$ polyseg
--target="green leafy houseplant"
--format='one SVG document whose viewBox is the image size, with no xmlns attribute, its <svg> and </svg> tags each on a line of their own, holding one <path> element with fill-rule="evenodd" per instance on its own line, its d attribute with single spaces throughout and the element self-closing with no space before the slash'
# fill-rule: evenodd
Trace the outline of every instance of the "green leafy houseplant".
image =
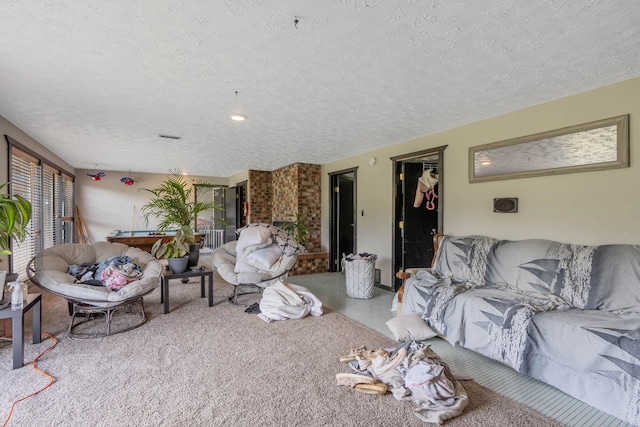
<svg viewBox="0 0 640 427">
<path fill-rule="evenodd" d="M 285 223 L 281 228 L 288 233 L 292 235 L 298 242 L 303 243 L 307 241 L 310 233 L 310 229 L 305 220 L 297 211 L 294 215 L 294 221 L 292 222 Z"/>
<path fill-rule="evenodd" d="M 187 237 L 192 243 L 194 238 L 194 227 L 198 214 L 204 211 L 223 209 L 220 205 L 212 201 L 204 202 L 195 200 L 195 186 L 183 175 L 177 171 L 172 171 L 156 188 L 144 190 L 152 194 L 151 200 L 140 209 L 144 214 L 144 219 L 148 223 L 151 216 L 159 218 L 158 229 L 165 230 L 175 227 L 181 228 L 185 226 L 189 227 L 191 231 Z"/>
<path fill-rule="evenodd" d="M 189 241 L 193 240 L 193 232 L 189 226 L 183 226 L 177 230 L 175 235 L 170 241 L 166 242 L 161 239 L 157 240 L 152 247 L 151 251 L 151 255 L 158 259 L 163 258 L 168 259 L 177 258 L 181 258 L 187 255 L 190 249 Z"/>
<path fill-rule="evenodd" d="M 15 240 L 20 242 L 24 241 L 27 234 L 26 228 L 31 218 L 32 208 L 31 203 L 19 195 L 15 195 L 13 199 L 4 194 L 0 193 L 0 255 L 11 255 L 11 240 Z M 0 191 L 5 187 L 8 183 L 0 184 Z"/>
</svg>

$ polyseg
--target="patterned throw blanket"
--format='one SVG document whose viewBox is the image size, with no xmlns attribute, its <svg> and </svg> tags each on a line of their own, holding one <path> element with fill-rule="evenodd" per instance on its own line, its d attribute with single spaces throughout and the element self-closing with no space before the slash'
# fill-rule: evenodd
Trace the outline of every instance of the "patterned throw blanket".
<svg viewBox="0 0 640 427">
<path fill-rule="evenodd" d="M 433 272 L 423 271 L 406 281 L 402 304 L 403 314 L 418 312 L 431 327 L 453 345 L 467 348 L 509 365 L 524 375 L 544 381 L 575 397 L 640 427 L 640 293 L 640 246 L 621 244 L 590 246 L 567 244 L 541 239 L 508 241 L 479 236 L 458 237 L 446 236 L 441 240 Z"/>
<path fill-rule="evenodd" d="M 403 304 L 403 313 L 415 311 L 437 332 L 454 344 L 465 340 L 463 327 L 448 325 L 444 318 L 447 310 L 464 310 L 464 314 L 450 316 L 458 319 L 475 320 L 490 336 L 490 344 L 484 353 L 519 370 L 522 364 L 529 324 L 534 315 L 545 311 L 569 308 L 569 304 L 552 292 L 563 292 L 556 282 L 565 283 L 566 279 L 557 280 L 557 274 L 552 276 L 555 281 L 546 288 L 535 283 L 528 283 L 530 288 L 520 289 L 515 278 L 513 284 L 508 284 L 513 273 L 505 270 L 502 265 L 491 264 L 499 248 L 499 241 L 485 236 L 474 236 L 455 239 L 446 235 L 441 244 L 433 272 L 422 270 L 407 280 L 404 299 L 408 304 Z M 476 289 L 488 290 L 476 299 L 462 299 L 466 304 L 450 304 L 455 296 Z M 565 249 L 553 245 L 545 251 L 558 259 L 569 259 Z M 536 266 L 530 263 L 524 266 L 515 265 L 514 268 L 527 268 L 537 274 Z M 552 263 L 556 271 L 564 272 L 559 263 Z M 470 318 L 468 313 L 478 313 L 482 318 Z M 572 299 L 582 301 L 581 295 L 572 295 Z M 474 304 L 474 310 L 467 309 L 469 304 Z M 544 273 L 551 278 L 550 274 L 540 269 Z"/>
<path fill-rule="evenodd" d="M 446 336 L 446 325 L 444 322 L 444 315 L 449 302 L 457 295 L 471 288 L 466 284 L 454 284 L 449 277 L 438 277 L 425 270 L 420 270 L 413 276 L 408 279 L 405 285 L 403 308 L 403 313 L 408 313 L 415 312 L 420 313 L 422 318 L 429 324 L 434 331 L 443 336 Z"/>
</svg>

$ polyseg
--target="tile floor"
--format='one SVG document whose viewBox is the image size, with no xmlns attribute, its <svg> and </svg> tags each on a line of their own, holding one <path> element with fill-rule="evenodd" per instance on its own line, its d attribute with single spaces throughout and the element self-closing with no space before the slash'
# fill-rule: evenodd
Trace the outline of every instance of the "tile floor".
<svg viewBox="0 0 640 427">
<path fill-rule="evenodd" d="M 460 347 L 453 347 L 442 339 L 435 338 L 429 341 L 432 347 L 455 371 L 471 377 L 482 385 L 528 406 L 566 426 L 579 427 L 621 427 L 630 425 L 569 396 L 554 388 L 538 381 L 521 376 L 514 370 L 500 363 Z M 384 323 L 396 314 L 391 310 L 394 293 L 375 287 L 372 299 L 355 299 L 347 296 L 344 273 L 323 273 L 310 275 L 291 276 L 286 281 L 306 287 L 320 299 L 326 307 L 339 312 L 389 337 L 394 337 Z"/>
</svg>

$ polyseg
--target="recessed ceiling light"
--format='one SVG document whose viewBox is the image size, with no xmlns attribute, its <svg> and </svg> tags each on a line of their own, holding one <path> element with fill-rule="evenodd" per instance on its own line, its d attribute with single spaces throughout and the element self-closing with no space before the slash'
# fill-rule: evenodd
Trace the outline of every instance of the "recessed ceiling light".
<svg viewBox="0 0 640 427">
<path fill-rule="evenodd" d="M 230 113 L 230 118 L 235 121 L 243 121 L 247 119 L 246 115 L 238 113 L 232 113 L 231 115 Z"/>
</svg>

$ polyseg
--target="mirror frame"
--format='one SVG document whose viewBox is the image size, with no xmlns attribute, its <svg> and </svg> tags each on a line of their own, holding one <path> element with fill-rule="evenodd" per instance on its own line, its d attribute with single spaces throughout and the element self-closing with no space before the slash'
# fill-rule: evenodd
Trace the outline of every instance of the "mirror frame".
<svg viewBox="0 0 640 427">
<path fill-rule="evenodd" d="M 629 167 L 629 114 L 610 118 L 564 128 L 482 145 L 470 147 L 468 157 L 468 175 L 470 183 L 474 183 L 543 176 Z M 523 169 L 519 171 L 500 174 L 478 176 L 475 161 L 477 154 L 500 148 L 532 143 L 538 143 L 544 140 L 560 136 L 575 134 L 588 131 L 616 125 L 616 160 L 598 163 L 577 164 L 569 166 L 529 169 Z M 515 149 L 513 155 L 518 155 Z"/>
</svg>

